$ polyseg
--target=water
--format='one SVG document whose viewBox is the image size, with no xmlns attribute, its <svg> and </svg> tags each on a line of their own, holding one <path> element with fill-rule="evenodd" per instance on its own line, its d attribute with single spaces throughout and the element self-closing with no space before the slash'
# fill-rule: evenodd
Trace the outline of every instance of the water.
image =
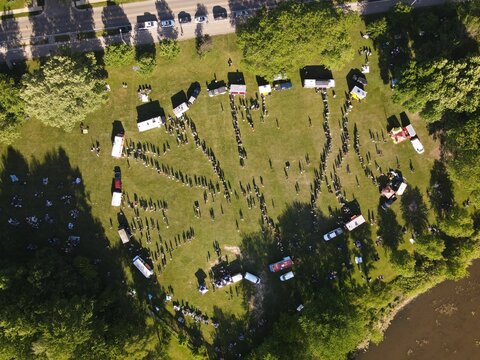
<svg viewBox="0 0 480 360">
<path fill-rule="evenodd" d="M 480 260 L 474 263 L 470 269 L 470 277 L 457 282 L 447 281 L 440 284 L 427 293 L 422 295 L 405 307 L 395 318 L 386 332 L 384 341 L 377 346 L 371 345 L 368 351 L 358 356 L 356 360 L 414 360 L 445 360 L 449 359 L 474 360 L 480 360 Z"/>
</svg>

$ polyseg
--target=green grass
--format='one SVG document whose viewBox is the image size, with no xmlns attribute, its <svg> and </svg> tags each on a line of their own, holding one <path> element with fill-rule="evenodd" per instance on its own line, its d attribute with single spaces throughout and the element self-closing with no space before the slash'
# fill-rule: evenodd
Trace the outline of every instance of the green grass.
<svg viewBox="0 0 480 360">
<path fill-rule="evenodd" d="M 0 8 L 2 11 L 7 10 L 11 10 L 23 8 L 29 5 L 29 1 L 23 0 L 0 0 Z"/>
<path fill-rule="evenodd" d="M 197 290 L 196 271 L 201 268 L 206 274 L 216 261 L 207 259 L 207 251 L 215 258 L 212 242 L 217 241 L 230 260 L 235 258 L 235 247 L 240 246 L 244 237 L 259 230 L 259 208 L 248 209 L 239 189 L 239 180 L 244 184 L 263 176 L 265 186 L 260 189 L 265 195 L 269 215 L 276 220 L 292 202 L 309 203 L 313 169 L 318 166 L 325 139 L 322 123 L 322 98 L 312 90 L 302 89 L 298 73 L 291 75 L 293 90 L 273 94 L 266 99 L 269 115 L 264 123 L 259 122 L 259 112 L 253 112 L 255 129 L 253 133 L 247 123 L 240 120 L 241 135 L 248 154 L 245 168 L 240 168 L 227 96 L 208 98 L 205 83 L 215 78 L 227 81 L 227 72 L 242 68 L 235 35 L 214 37 L 214 50 L 201 60 L 196 54 L 194 41 L 180 42 L 181 55 L 170 63 L 159 58 L 156 71 L 150 77 L 142 78 L 129 67 L 108 70 L 108 82 L 112 89 L 108 103 L 84 122 L 90 126 L 90 134 L 81 136 L 79 130 L 66 135 L 63 131 L 45 127 L 33 120 L 25 124 L 21 140 L 14 146 L 26 156 L 41 159 L 43 154 L 58 147 L 64 148 L 72 164 L 80 168 L 93 210 L 93 215 L 100 220 L 112 245 L 119 246 L 116 231 L 117 209 L 110 207 L 110 189 L 114 166 L 121 165 L 124 189 L 132 199 L 135 194 L 144 198 L 163 199 L 168 202 L 169 228 L 165 226 L 159 213 L 142 213 L 142 218 L 151 217 L 159 221 L 163 241 L 173 241 L 174 237 L 191 226 L 195 229 L 195 239 L 175 249 L 164 270 L 156 272 L 160 285 L 165 288 L 173 286 L 175 300 L 186 301 L 211 316 L 216 307 L 225 313 L 241 317 L 249 311 L 241 295 L 230 295 L 228 287 L 202 296 Z M 216 178 L 210 164 L 200 150 L 195 149 L 191 135 L 188 145 L 177 147 L 174 139 L 162 129 L 139 134 L 136 125 L 136 107 L 140 105 L 136 93 L 139 84 L 150 84 L 153 89 L 150 98 L 158 101 L 167 113 L 172 113 L 171 96 L 181 90 L 186 91 L 193 81 L 199 81 L 202 86 L 201 96 L 187 113 L 196 123 L 200 137 L 215 151 L 227 178 L 240 195 L 240 200 L 233 199 L 231 205 L 220 195 L 203 205 L 203 189 L 183 187 L 179 183 L 157 175 L 155 171 L 131 160 L 131 168 L 127 167 L 126 159 L 116 160 L 110 156 L 112 123 L 116 119 L 122 121 L 128 139 L 156 144 L 161 147 L 168 141 L 172 150 L 158 160 L 190 175 L 201 174 L 215 182 Z M 369 209 L 377 214 L 379 192 L 364 175 L 353 149 L 353 126 L 357 123 L 363 157 L 367 151 L 375 155 L 375 144 L 370 141 L 369 130 L 386 133 L 387 118 L 400 113 L 402 109 L 390 101 L 392 91 L 381 81 L 375 52 L 370 59 L 371 72 L 368 76 L 368 98 L 360 104 L 356 103 L 349 119 L 349 129 L 352 145 L 338 173 L 349 200 L 357 198 L 365 217 Z M 376 159 L 383 169 L 396 168 L 396 156 L 410 186 L 418 186 L 425 196 L 433 161 L 438 155 L 438 145 L 428 135 L 424 125 L 414 114 L 408 114 L 426 150 L 425 154 L 419 156 L 408 142 L 396 145 L 390 141 L 377 143 L 385 156 Z M 327 169 L 329 174 L 340 143 L 340 111 L 347 88 L 346 75 L 353 68 L 361 68 L 363 56 L 357 56 L 343 71 L 334 71 L 336 98 L 329 91 L 330 125 L 334 142 Z M 379 249 L 380 259 L 371 271 L 372 279 L 382 274 L 387 282 L 395 276 L 385 252 Z M 328 214 L 328 206 L 339 207 L 336 197 L 323 186 L 318 205 L 323 214 Z M 257 90 L 255 74 L 244 72 L 249 97 L 254 97 Z M 91 142 L 97 140 L 101 143 L 102 153 L 98 158 L 90 152 Z M 312 163 L 302 175 L 298 170 L 298 160 L 304 164 L 307 152 Z M 195 200 L 201 203 L 202 219 L 194 218 L 192 207 Z M 207 342 L 213 338 L 213 327 L 201 325 Z M 158 236 L 154 232 L 150 246 L 140 238 L 142 245 L 154 251 Z M 392 207 L 399 223 L 403 223 L 398 200 Z M 283 168 L 286 160 L 292 163 L 289 178 L 285 179 Z M 355 47 L 373 44 L 354 35 Z M 182 351 L 173 344 L 170 352 L 183 359 Z M 255 271 L 266 272 L 266 263 L 252 266 Z M 215 208 L 216 220 L 212 221 L 208 215 L 209 207 Z M 372 240 L 376 237 L 377 225 L 365 225 L 370 227 Z M 411 249 L 408 232 L 401 247 Z M 353 281 L 362 282 L 359 270 L 354 270 Z M 126 207 L 125 213 L 130 221 L 134 212 Z M 408 168 L 410 158 L 416 171 L 411 174 Z M 301 191 L 296 195 L 294 183 L 298 181 Z M 234 60 L 232 69 L 227 66 L 227 58 Z M 239 209 L 244 213 L 244 221 L 240 221 Z M 327 246 L 319 235 L 319 246 Z M 346 173 L 346 164 L 350 164 L 351 174 Z M 128 82 L 128 89 L 122 89 L 122 82 Z M 360 187 L 356 186 L 355 175 L 359 177 Z M 239 232 L 234 224 L 237 219 L 239 223 Z M 309 116 L 313 120 L 310 128 L 308 120 Z M 273 164 L 273 170 L 269 166 L 269 158 Z M 115 226 L 110 229 L 110 218 Z M 277 130 L 276 118 L 281 126 Z M 374 173 L 379 175 L 372 162 Z"/>
</svg>

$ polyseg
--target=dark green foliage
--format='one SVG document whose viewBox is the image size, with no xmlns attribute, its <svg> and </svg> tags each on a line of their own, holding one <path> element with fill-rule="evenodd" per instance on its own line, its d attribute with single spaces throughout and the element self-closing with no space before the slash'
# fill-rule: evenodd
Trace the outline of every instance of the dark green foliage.
<svg viewBox="0 0 480 360">
<path fill-rule="evenodd" d="M 155 69 L 156 65 L 156 59 L 152 54 L 146 53 L 142 53 L 139 57 L 137 61 L 137 66 L 138 64 L 139 69 L 138 71 L 141 75 L 146 76 L 150 75 Z"/>
<path fill-rule="evenodd" d="M 421 235 L 416 238 L 415 248 L 415 252 L 431 260 L 440 260 L 444 258 L 442 254 L 445 249 L 445 244 L 443 240 L 439 236 L 433 235 Z"/>
<path fill-rule="evenodd" d="M 104 57 L 104 61 L 106 66 L 116 67 L 120 67 L 126 65 L 132 64 L 135 57 L 135 52 L 134 48 L 124 43 L 114 44 L 106 46 L 105 51 Z"/>
<path fill-rule="evenodd" d="M 379 38 L 387 32 L 387 22 L 384 16 L 381 18 L 368 24 L 366 30 L 368 35 L 374 40 Z"/>
<path fill-rule="evenodd" d="M 330 69 L 339 69 L 353 58 L 353 50 L 348 32 L 355 17 L 333 8 L 329 5 L 321 5 L 317 3 L 308 5 L 290 2 L 280 4 L 276 9 L 267 11 L 263 9 L 258 16 L 251 19 L 243 26 L 238 31 L 239 44 L 242 49 L 244 63 L 249 69 L 257 74 L 270 78 L 279 73 L 288 73 L 292 74 L 306 65 L 315 64 L 323 65 Z"/>
<path fill-rule="evenodd" d="M 24 117 L 23 102 L 20 96 L 20 92 L 19 88 L 13 79 L 0 73 L 0 142 L 6 144 L 12 144 L 19 136 L 19 129 Z"/>
<path fill-rule="evenodd" d="M 180 52 L 180 48 L 178 44 L 177 40 L 171 39 L 163 39 L 159 44 L 159 56 L 169 60 L 173 59 L 178 56 Z"/>
</svg>

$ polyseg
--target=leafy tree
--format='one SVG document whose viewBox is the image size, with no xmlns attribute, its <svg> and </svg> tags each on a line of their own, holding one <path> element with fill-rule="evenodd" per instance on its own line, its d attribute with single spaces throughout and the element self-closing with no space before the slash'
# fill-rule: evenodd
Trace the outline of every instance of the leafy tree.
<svg viewBox="0 0 480 360">
<path fill-rule="evenodd" d="M 400 275 L 407 276 L 412 276 L 414 273 L 415 264 L 415 260 L 413 256 L 409 254 L 408 250 L 394 250 L 391 255 L 390 258 L 392 266 Z"/>
<path fill-rule="evenodd" d="M 331 69 L 340 69 L 353 58 L 354 53 L 348 32 L 356 17 L 331 6 L 317 3 L 309 5 L 286 1 L 273 10 L 262 10 L 258 16 L 250 19 L 247 23 L 238 29 L 238 42 L 242 50 L 244 63 L 250 70 L 268 78 L 280 73 L 291 73 L 309 64 L 317 63 Z"/>
<path fill-rule="evenodd" d="M 385 17 L 381 17 L 383 18 L 374 21 L 368 24 L 366 30 L 367 34 L 374 40 L 380 37 L 386 33 L 387 31 L 387 22 Z"/>
<path fill-rule="evenodd" d="M 154 55 L 150 53 L 145 52 L 140 55 L 137 61 L 137 62 L 139 69 L 139 73 L 144 76 L 148 76 L 148 75 L 152 74 L 156 67 L 156 59 Z"/>
<path fill-rule="evenodd" d="M 396 102 L 401 104 L 414 113 L 419 111 L 425 120 L 431 122 L 440 119 L 445 112 L 449 110 L 460 112 L 474 112 L 480 105 L 480 56 L 474 56 L 454 61 L 443 59 L 435 60 L 423 63 L 412 61 L 402 74 L 396 92 L 393 97 Z"/>
<path fill-rule="evenodd" d="M 446 235 L 457 238 L 466 238 L 471 236 L 474 232 L 474 226 L 473 219 L 470 215 L 466 209 L 456 206 L 446 214 L 444 218 L 440 219 L 438 224 L 441 231 L 445 233 Z"/>
<path fill-rule="evenodd" d="M 445 244 L 443 240 L 439 237 L 434 235 L 421 235 L 416 238 L 415 251 L 419 254 L 429 259 L 434 260 L 440 260 L 444 258 L 442 254 L 445 249 Z"/>
<path fill-rule="evenodd" d="M 170 60 L 178 56 L 180 52 L 180 48 L 177 41 L 173 39 L 165 39 L 159 42 L 159 55 L 164 58 Z"/>
<path fill-rule="evenodd" d="M 23 102 L 20 96 L 19 88 L 13 79 L 8 77 L 4 74 L 0 74 L 0 142 L 7 144 L 13 143 L 19 136 L 19 129 L 24 117 Z"/>
<path fill-rule="evenodd" d="M 79 58 L 64 56 L 55 56 L 47 60 L 40 69 L 31 74 L 26 74 L 23 79 L 24 87 L 21 97 L 25 102 L 25 112 L 30 116 L 39 120 L 46 125 L 61 128 L 67 131 L 71 131 L 75 124 L 85 120 L 86 116 L 96 110 L 105 102 L 107 95 L 105 88 L 106 84 L 101 75 L 101 70 L 97 63 L 93 53 L 89 53 Z"/>
<path fill-rule="evenodd" d="M 464 25 L 466 30 L 470 36 L 478 41 L 480 40 L 480 3 L 477 1 L 473 1 L 467 2 L 458 5 L 458 13 L 460 19 Z"/>
<path fill-rule="evenodd" d="M 118 44 L 113 44 L 106 46 L 105 50 L 104 59 L 105 65 L 113 67 L 120 67 L 126 65 L 132 64 L 135 57 L 135 52 L 134 48 L 124 43 Z"/>
</svg>

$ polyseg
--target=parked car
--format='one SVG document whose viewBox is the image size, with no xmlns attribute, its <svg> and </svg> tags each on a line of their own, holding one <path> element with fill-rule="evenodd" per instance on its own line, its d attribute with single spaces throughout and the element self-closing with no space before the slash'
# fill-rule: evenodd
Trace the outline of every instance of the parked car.
<svg viewBox="0 0 480 360">
<path fill-rule="evenodd" d="M 200 24 L 209 22 L 208 21 L 208 17 L 206 15 L 203 15 L 195 17 L 195 23 Z"/>
<path fill-rule="evenodd" d="M 162 20 L 161 23 L 161 27 L 163 28 L 167 28 L 174 27 L 175 25 L 175 20 L 171 19 L 167 20 Z"/>
<path fill-rule="evenodd" d="M 159 27 L 158 26 L 158 22 L 154 20 L 150 21 L 146 21 L 143 23 L 139 23 L 138 25 L 138 29 L 141 30 L 146 30 Z"/>
<path fill-rule="evenodd" d="M 280 276 L 280 280 L 282 281 L 286 281 L 293 278 L 294 277 L 294 273 L 291 271 L 288 272 Z"/>
<path fill-rule="evenodd" d="M 416 137 L 411 139 L 411 143 L 417 153 L 420 154 L 424 153 L 424 148 L 422 144 L 418 138 L 419 137 Z"/>
<path fill-rule="evenodd" d="M 248 272 L 247 271 L 244 275 L 244 279 L 245 279 L 255 284 L 259 284 L 261 281 L 262 280 L 258 277 Z"/>
<path fill-rule="evenodd" d="M 213 17 L 215 21 L 222 20 L 224 20 L 228 18 L 227 11 L 225 10 L 218 11 L 213 13 Z"/>
<path fill-rule="evenodd" d="M 273 85 L 274 85 L 273 87 L 275 91 L 287 90 L 292 88 L 292 83 L 288 80 L 278 80 L 280 81 L 275 81 Z"/>
<path fill-rule="evenodd" d="M 233 17 L 235 18 L 239 18 L 246 17 L 250 15 L 250 12 L 247 10 L 238 10 L 233 12 Z"/>
<path fill-rule="evenodd" d="M 179 23 L 184 24 L 189 23 L 191 22 L 191 18 L 190 14 L 187 13 L 182 11 L 183 12 L 179 13 L 178 18 Z"/>
<path fill-rule="evenodd" d="M 343 229 L 339 227 L 340 228 L 335 229 L 324 235 L 324 237 L 323 237 L 325 241 L 328 241 L 335 238 L 336 237 L 342 234 L 343 234 Z"/>
<path fill-rule="evenodd" d="M 397 199 L 397 198 L 394 194 L 393 196 L 385 201 L 381 206 L 381 207 L 383 210 L 387 210 Z"/>
</svg>

